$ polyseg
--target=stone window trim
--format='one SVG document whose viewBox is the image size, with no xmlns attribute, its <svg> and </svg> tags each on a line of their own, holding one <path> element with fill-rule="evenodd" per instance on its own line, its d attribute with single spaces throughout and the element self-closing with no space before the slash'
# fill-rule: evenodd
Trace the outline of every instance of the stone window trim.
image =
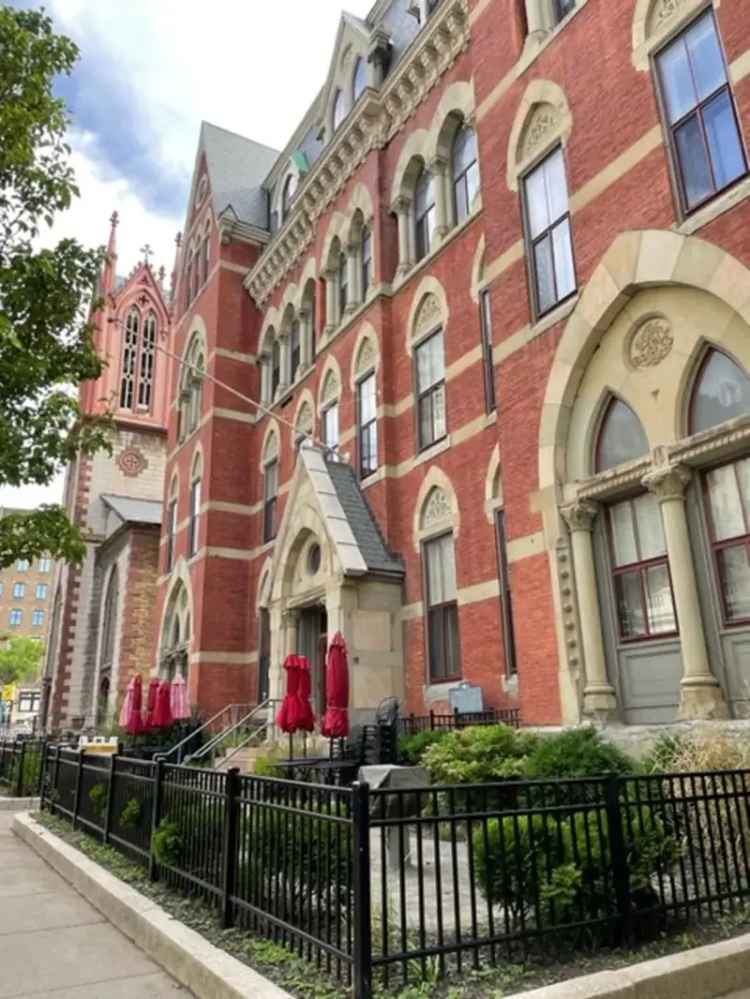
<svg viewBox="0 0 750 999">
<path fill-rule="evenodd" d="M 456 494 L 450 479 L 443 470 L 433 465 L 427 472 L 421 484 L 414 506 L 412 530 L 414 552 L 420 555 L 422 543 L 451 531 L 457 541 L 461 532 L 461 517 Z"/>
<path fill-rule="evenodd" d="M 565 94 L 558 84 L 548 80 L 537 79 L 530 82 L 519 104 L 512 127 L 508 143 L 507 174 L 506 178 L 508 189 L 517 192 L 522 188 L 522 179 L 544 160 L 557 146 L 561 146 L 564 154 L 568 145 L 574 125 L 573 117 Z"/>
<path fill-rule="evenodd" d="M 642 72 L 653 72 L 653 58 L 657 51 L 662 48 L 680 34 L 687 26 L 701 14 L 710 9 L 717 11 L 721 6 L 722 0 L 637 0 L 635 7 L 632 25 L 632 61 L 636 70 Z"/>
<path fill-rule="evenodd" d="M 358 333 L 352 354 L 352 361 L 349 377 L 349 387 L 353 391 L 361 380 L 373 371 L 376 375 L 380 372 L 381 364 L 381 355 L 378 336 L 373 325 L 366 321 L 362 326 Z"/>
<path fill-rule="evenodd" d="M 525 7 L 528 31 L 523 51 L 516 68 L 516 75 L 520 75 L 528 69 L 587 4 L 590 0 L 576 0 L 572 9 L 560 19 L 557 14 L 557 0 L 525 0 Z"/>
</svg>

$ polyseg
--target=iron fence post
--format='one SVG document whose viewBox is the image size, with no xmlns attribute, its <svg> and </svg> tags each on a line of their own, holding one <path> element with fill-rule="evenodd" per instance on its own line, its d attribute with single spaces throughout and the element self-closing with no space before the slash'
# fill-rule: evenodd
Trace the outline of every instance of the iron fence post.
<svg viewBox="0 0 750 999">
<path fill-rule="evenodd" d="M 25 751 L 26 747 L 25 741 L 21 740 L 17 740 L 16 746 L 18 751 L 17 753 L 18 761 L 18 769 L 16 783 L 16 797 L 23 798 L 24 780 Z"/>
<path fill-rule="evenodd" d="M 226 929 L 234 925 L 232 899 L 235 893 L 238 855 L 239 810 L 237 801 L 240 791 L 240 768 L 232 768 L 227 772 L 225 794 L 225 816 L 223 850 L 222 895 L 221 926 Z"/>
<path fill-rule="evenodd" d="M 53 816 L 55 813 L 55 805 L 58 794 L 60 762 L 60 756 L 61 750 L 59 745 L 55 747 L 55 763 L 54 772 L 52 780 L 53 783 L 51 791 L 50 802 L 50 812 Z"/>
<path fill-rule="evenodd" d="M 432 732 L 435 728 L 435 717 L 434 712 L 431 708 L 429 715 L 430 721 L 430 729 Z"/>
<path fill-rule="evenodd" d="M 355 782 L 352 788 L 353 880 L 354 899 L 353 966 L 354 999 L 372 999 L 372 945 L 371 900 L 370 839 L 370 823 L 369 784 L 365 782 Z"/>
<path fill-rule="evenodd" d="M 162 792 L 163 786 L 164 762 L 162 759 L 157 759 L 155 764 L 154 785 L 152 804 L 151 829 L 151 839 L 149 845 L 149 878 L 153 882 L 158 881 L 158 867 L 153 848 L 153 837 L 159 826 L 160 820 Z"/>
<path fill-rule="evenodd" d="M 82 786 L 82 780 L 84 753 L 83 749 L 79 749 L 78 760 L 78 765 L 76 777 L 74 803 L 72 819 L 72 826 L 74 830 L 77 826 L 77 822 L 80 805 L 80 801 Z"/>
<path fill-rule="evenodd" d="M 116 766 L 117 754 L 113 754 L 110 758 L 109 776 L 107 796 L 105 812 L 105 819 L 103 833 L 103 841 L 106 845 L 109 843 L 115 795 L 114 794 L 114 787 L 116 776 Z"/>
<path fill-rule="evenodd" d="M 47 750 L 48 748 L 46 739 L 42 739 L 40 749 L 40 761 L 37 787 L 37 791 L 40 801 L 40 811 L 43 810 L 44 791 L 47 767 Z"/>
<path fill-rule="evenodd" d="M 619 796 L 620 780 L 611 774 L 606 777 L 605 792 L 607 822 L 611 855 L 613 882 L 618 913 L 616 928 L 617 943 L 630 939 L 631 917 L 629 865 L 623 827 L 623 814 Z"/>
</svg>

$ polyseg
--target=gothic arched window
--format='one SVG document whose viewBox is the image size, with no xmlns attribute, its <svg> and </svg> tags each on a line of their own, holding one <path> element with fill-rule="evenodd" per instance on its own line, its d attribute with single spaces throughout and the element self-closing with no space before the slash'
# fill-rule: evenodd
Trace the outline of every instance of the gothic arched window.
<svg viewBox="0 0 750 999">
<path fill-rule="evenodd" d="M 618 398 L 613 398 L 608 405 L 599 430 L 596 451 L 595 466 L 596 472 L 602 472 L 645 455 L 649 453 L 649 444 L 641 422 L 638 417 L 628 405 Z"/>
<path fill-rule="evenodd" d="M 352 93 L 353 99 L 354 104 L 364 91 L 367 85 L 367 73 L 365 61 L 360 56 L 356 61 L 353 77 Z"/>
<path fill-rule="evenodd" d="M 119 596 L 119 587 L 118 570 L 114 568 L 110 576 L 105 596 L 102 617 L 100 655 L 100 673 L 111 669 L 113 664 L 115 640 L 115 633 L 118 610 Z"/>
<path fill-rule="evenodd" d="M 455 135 L 452 150 L 452 175 L 456 223 L 461 223 L 469 216 L 480 188 L 480 180 L 476 133 L 472 128 L 464 124 Z"/>
<path fill-rule="evenodd" d="M 180 395 L 181 404 L 180 411 L 180 429 L 179 434 L 181 440 L 196 429 L 200 421 L 202 413 L 202 395 L 205 366 L 205 359 L 200 339 L 196 334 L 189 348 L 184 365 L 182 388 Z"/>
<path fill-rule="evenodd" d="M 713 349 L 708 351 L 702 363 L 694 384 L 690 408 L 689 434 L 693 434 L 709 429 L 728 420 L 750 413 L 750 377 L 731 359 L 723 352 Z"/>
<path fill-rule="evenodd" d="M 333 110 L 333 128 L 334 132 L 337 131 L 340 126 L 343 122 L 346 116 L 346 112 L 345 99 L 343 91 L 339 89 L 334 99 Z"/>
<path fill-rule="evenodd" d="M 285 180 L 282 193 L 282 215 L 281 220 L 282 224 L 287 219 L 298 185 L 297 177 L 294 174 L 290 173 Z"/>
<path fill-rule="evenodd" d="M 415 186 L 415 235 L 416 257 L 418 262 L 429 254 L 433 244 L 437 226 L 437 212 L 435 186 L 432 173 L 424 167 Z"/>
<path fill-rule="evenodd" d="M 133 306 L 129 312 L 125 321 L 120 388 L 120 408 L 135 411 L 149 410 L 152 404 L 154 379 L 155 375 L 158 322 L 154 310 L 150 311 L 143 322 L 139 310 Z"/>
</svg>

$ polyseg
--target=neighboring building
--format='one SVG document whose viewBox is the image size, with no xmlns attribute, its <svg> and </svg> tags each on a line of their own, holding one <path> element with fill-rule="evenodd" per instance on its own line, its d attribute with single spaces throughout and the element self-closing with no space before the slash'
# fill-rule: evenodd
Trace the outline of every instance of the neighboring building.
<svg viewBox="0 0 750 999">
<path fill-rule="evenodd" d="M 148 671 L 153 660 L 156 621 L 154 604 L 166 444 L 168 358 L 157 348 L 169 346 L 170 320 L 162 273 L 156 277 L 146 259 L 125 279 L 116 278 L 116 219 L 113 215 L 107 260 L 98 292 L 105 305 L 94 317 L 96 347 L 109 362 L 97 382 L 84 384 L 80 397 L 83 411 L 94 414 L 112 408 L 115 427 L 112 454 L 81 455 L 67 470 L 64 504 L 70 516 L 81 527 L 88 550 L 82 567 L 61 566 L 56 574 L 52 626 L 43 692 L 42 722 L 52 729 L 89 727 L 112 716 L 134 670 Z"/>
<path fill-rule="evenodd" d="M 283 657 L 296 650 L 312 657 L 316 706 L 323 706 L 325 639 L 341 629 L 349 646 L 353 711 L 370 712 L 389 694 L 408 712 L 443 706 L 461 678 L 481 686 L 486 706 L 519 707 L 526 724 L 576 723 L 589 716 L 627 723 L 750 714 L 750 188 L 746 144 L 750 129 L 750 29 L 743 0 L 621 0 L 378 0 L 366 20 L 343 14 L 324 86 L 281 153 L 208 124 L 201 131 L 173 302 L 174 349 L 188 363 L 169 370 L 168 440 L 157 607 L 159 671 L 188 670 L 191 698 L 204 711 L 281 694 Z M 72 678 L 59 687 L 69 718 L 86 716 L 92 697 Z M 211 379 L 264 405 L 260 411 Z"/>
<path fill-rule="evenodd" d="M 0 570 L 0 637 L 31 637 L 46 641 L 49 629 L 52 603 L 52 586 L 56 565 L 48 556 L 32 560 L 18 560 L 12 566 Z M 0 507 L 0 518 L 9 514 L 26 513 L 30 511 Z"/>
</svg>

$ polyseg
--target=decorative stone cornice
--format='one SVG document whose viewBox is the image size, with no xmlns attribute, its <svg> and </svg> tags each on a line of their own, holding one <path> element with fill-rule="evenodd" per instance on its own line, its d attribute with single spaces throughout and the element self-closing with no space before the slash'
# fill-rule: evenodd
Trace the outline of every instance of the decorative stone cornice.
<svg viewBox="0 0 750 999">
<path fill-rule="evenodd" d="M 411 49 L 385 82 L 379 95 L 374 93 L 355 109 L 307 175 L 296 197 L 287 221 L 266 249 L 246 279 L 245 286 L 260 308 L 312 242 L 317 221 L 344 187 L 350 177 L 373 149 L 382 149 L 400 131 L 435 85 L 470 43 L 468 0 L 444 0 L 416 38 Z"/>
<path fill-rule="evenodd" d="M 685 465 L 671 464 L 656 469 L 645 476 L 642 481 L 644 487 L 654 494 L 662 503 L 677 500 L 683 500 L 686 487 L 691 480 L 692 476 L 690 471 Z"/>
<path fill-rule="evenodd" d="M 592 502 L 585 500 L 578 500 L 562 508 L 561 513 L 567 524 L 571 532 L 583 531 L 592 532 L 594 523 L 599 511 L 599 506 Z"/>
</svg>

